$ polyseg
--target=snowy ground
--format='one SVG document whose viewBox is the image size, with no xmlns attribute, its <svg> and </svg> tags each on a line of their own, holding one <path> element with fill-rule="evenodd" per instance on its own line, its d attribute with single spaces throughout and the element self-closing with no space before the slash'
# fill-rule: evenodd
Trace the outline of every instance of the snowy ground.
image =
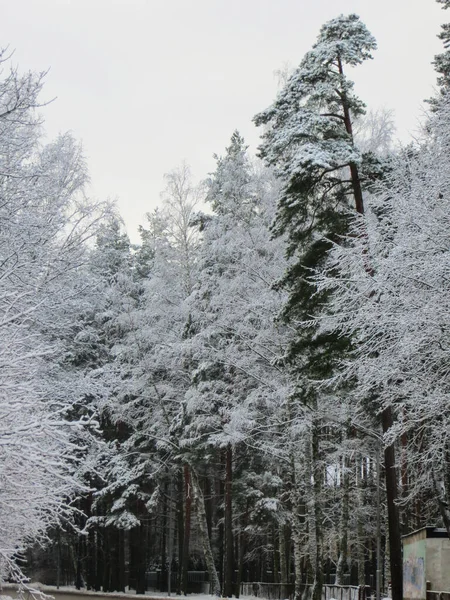
<svg viewBox="0 0 450 600">
<path fill-rule="evenodd" d="M 168 595 L 157 591 L 149 591 L 144 595 L 138 595 L 134 593 L 105 593 L 82 589 L 78 591 L 75 587 L 61 586 L 59 589 L 54 586 L 49 586 L 38 583 L 31 583 L 26 586 L 41 591 L 46 595 L 55 596 L 56 600 L 73 600 L 73 596 L 84 596 L 109 599 L 114 598 L 127 599 L 152 598 L 152 600 L 167 600 Z M 10 584 L 3 584 L 0 594 L 0 600 L 16 600 L 17 596 L 15 592 L 16 585 Z M 187 594 L 188 600 L 211 600 L 212 596 L 207 594 Z M 261 598 L 257 598 L 253 596 L 239 596 L 243 600 L 261 600 Z M 176 596 L 176 594 L 171 594 L 170 598 L 181 598 L 185 596 Z"/>
</svg>

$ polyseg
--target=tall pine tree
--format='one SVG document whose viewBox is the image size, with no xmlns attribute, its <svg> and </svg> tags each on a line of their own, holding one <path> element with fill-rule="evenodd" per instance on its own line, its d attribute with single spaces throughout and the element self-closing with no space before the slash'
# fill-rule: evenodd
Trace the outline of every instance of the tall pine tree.
<svg viewBox="0 0 450 600">
<path fill-rule="evenodd" d="M 363 154 L 355 146 L 353 136 L 353 119 L 364 114 L 365 104 L 354 94 L 352 81 L 346 77 L 346 68 L 356 66 L 371 58 L 371 51 L 376 48 L 376 41 L 356 14 L 341 15 L 322 26 L 317 41 L 291 76 L 271 107 L 255 117 L 255 124 L 266 126 L 259 154 L 274 167 L 282 182 L 277 213 L 273 229 L 275 235 L 288 234 L 288 254 L 293 260 L 280 283 L 289 291 L 289 298 L 283 310 L 284 318 L 294 324 L 309 322 L 313 315 L 319 315 L 327 301 L 327 294 L 318 295 L 310 279 L 311 272 L 325 262 L 332 242 L 338 241 L 347 230 L 351 211 L 364 212 L 363 189 L 365 184 L 380 175 L 381 167 L 370 153 Z M 304 482 L 295 481 L 296 488 L 301 490 L 296 503 L 308 506 L 306 523 L 297 520 L 295 536 L 299 538 L 302 528 L 306 530 L 311 546 L 311 559 L 313 575 L 313 600 L 321 598 L 323 579 L 323 548 L 322 515 L 324 468 L 323 420 L 328 401 L 311 381 L 330 376 L 337 360 L 349 346 L 349 340 L 342 337 L 319 334 L 315 325 L 298 327 L 298 334 L 289 351 L 293 375 L 298 382 L 295 397 L 297 418 L 306 425 L 303 444 L 303 464 L 300 472 Z M 297 595 L 301 592 L 297 584 Z"/>
</svg>

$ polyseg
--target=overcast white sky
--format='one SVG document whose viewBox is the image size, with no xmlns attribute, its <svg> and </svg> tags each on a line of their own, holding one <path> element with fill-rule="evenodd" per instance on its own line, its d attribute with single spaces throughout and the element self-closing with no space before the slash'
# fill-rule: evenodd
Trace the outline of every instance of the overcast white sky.
<svg viewBox="0 0 450 600">
<path fill-rule="evenodd" d="M 251 122 L 252 116 L 273 102 L 278 85 L 273 72 L 287 64 L 295 67 L 314 42 L 321 24 L 341 13 L 357 12 L 375 37 L 379 46 L 373 60 L 355 70 L 353 76 L 359 96 L 371 107 L 386 106 L 395 110 L 399 137 L 404 140 L 415 130 L 423 108 L 422 100 L 430 96 L 436 79 L 431 60 L 443 48 L 436 36 L 442 23 L 450 18 L 433 0 L 1 0 L 0 45 L 15 48 L 14 62 L 22 69 L 43 70 L 50 68 L 44 93 L 45 98 L 58 97 L 44 112 L 49 136 L 70 129 L 83 143 L 90 167 L 93 194 L 99 198 L 116 197 L 131 236 L 136 241 L 136 230 L 144 213 L 159 204 L 159 194 L 164 186 L 163 175 L 186 159 L 198 181 L 215 168 L 212 153 L 222 154 L 234 129 L 238 128 L 254 151 L 258 143 L 258 132 Z"/>
</svg>

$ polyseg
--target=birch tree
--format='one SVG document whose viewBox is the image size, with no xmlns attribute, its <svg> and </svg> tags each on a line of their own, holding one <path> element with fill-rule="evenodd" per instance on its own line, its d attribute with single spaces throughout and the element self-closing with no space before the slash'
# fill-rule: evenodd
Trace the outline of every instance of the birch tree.
<svg viewBox="0 0 450 600">
<path fill-rule="evenodd" d="M 76 302 L 80 292 L 76 279 L 77 270 L 88 260 L 86 242 L 93 236 L 104 208 L 90 203 L 84 194 L 88 176 L 81 148 L 70 135 L 62 135 L 55 142 L 45 145 L 41 144 L 41 122 L 37 113 L 43 75 L 20 75 L 14 68 L 0 82 L 0 318 L 2 390 L 0 397 L 1 430 L 0 435 L 1 461 L 0 517 L 2 578 L 10 568 L 14 577 L 21 577 L 20 570 L 10 561 L 31 540 L 44 535 L 48 526 L 68 516 L 70 499 L 80 484 L 74 477 L 79 443 L 76 431 L 82 426 L 83 418 L 70 422 L 71 408 L 88 386 L 86 379 L 72 379 L 64 370 L 59 357 L 65 350 L 63 338 L 72 323 L 69 306 Z"/>
</svg>

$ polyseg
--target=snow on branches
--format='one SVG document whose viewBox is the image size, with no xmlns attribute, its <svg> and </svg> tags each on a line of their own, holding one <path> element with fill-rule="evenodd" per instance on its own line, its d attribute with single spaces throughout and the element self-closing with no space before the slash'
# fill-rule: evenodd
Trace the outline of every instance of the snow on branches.
<svg viewBox="0 0 450 600">
<path fill-rule="evenodd" d="M 18 572 L 11 562 L 25 543 L 44 534 L 47 527 L 67 514 L 71 495 L 78 486 L 73 476 L 75 456 L 79 450 L 76 431 L 82 426 L 81 420 L 67 421 L 73 404 L 84 391 L 82 378 L 77 382 L 62 371 L 63 339 L 72 322 L 71 309 L 83 286 L 80 279 L 76 282 L 73 274 L 79 273 L 86 258 L 86 243 L 93 234 L 104 208 L 86 201 L 84 190 L 88 177 L 80 147 L 69 134 L 60 136 L 55 142 L 42 146 L 40 120 L 35 111 L 42 82 L 42 75 L 20 75 L 13 69 L 0 83 L 0 410 L 0 554 L 2 567 Z"/>
<path fill-rule="evenodd" d="M 405 148 L 392 163 L 392 170 L 369 199 L 367 215 L 354 217 L 352 232 L 340 243 L 334 244 L 330 254 L 331 261 L 327 268 L 314 278 L 319 291 L 325 289 L 333 292 L 327 314 L 321 316 L 321 331 L 332 331 L 352 337 L 354 349 L 352 359 L 345 362 L 332 384 L 343 378 L 358 380 L 357 393 L 360 403 L 372 399 L 376 412 L 391 406 L 397 415 L 397 422 L 386 435 L 386 442 L 391 443 L 402 434 L 408 435 L 409 450 L 413 456 L 418 452 L 420 457 L 409 487 L 411 494 L 436 485 L 436 481 L 444 481 L 449 449 L 448 431 L 450 423 L 447 407 L 450 399 L 449 340 L 450 304 L 449 300 L 450 194 L 450 106 L 446 100 L 431 118 L 422 142 L 418 145 Z"/>
</svg>

